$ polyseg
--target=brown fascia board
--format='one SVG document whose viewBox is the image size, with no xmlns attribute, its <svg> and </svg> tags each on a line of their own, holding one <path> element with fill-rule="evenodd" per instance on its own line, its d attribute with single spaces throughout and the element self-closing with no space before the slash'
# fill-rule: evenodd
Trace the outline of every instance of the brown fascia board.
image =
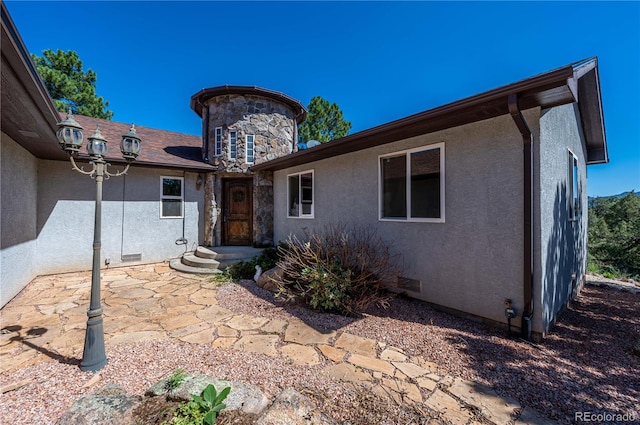
<svg viewBox="0 0 640 425">
<path fill-rule="evenodd" d="M 201 118 L 204 103 L 214 97 L 231 94 L 244 95 L 254 95 L 269 98 L 280 102 L 292 108 L 296 114 L 296 122 L 299 124 L 305 120 L 307 111 L 305 107 L 297 100 L 282 93 L 254 86 L 247 86 L 225 85 L 200 90 L 200 91 L 191 96 L 190 107 Z"/>
<path fill-rule="evenodd" d="M 404 139 L 504 115 L 509 113 L 507 96 L 517 92 L 519 108 L 523 110 L 539 106 L 546 108 L 577 101 L 567 81 L 574 76 L 573 64 L 505 86 L 429 110 L 363 131 L 273 160 L 256 165 L 250 168 L 254 171 L 273 171 L 291 167 Z"/>
<path fill-rule="evenodd" d="M 1 47 L 3 60 L 10 68 L 17 81 L 19 81 L 18 85 L 11 88 L 15 94 L 21 97 L 24 101 L 32 104 L 40 117 L 38 119 L 43 126 L 38 128 L 40 136 L 45 138 L 30 139 L 22 137 L 18 134 L 18 121 L 23 121 L 26 116 L 14 117 L 3 124 L 3 132 L 7 127 L 8 134 L 21 145 L 38 158 L 49 157 L 60 157 L 55 134 L 57 130 L 56 124 L 60 118 L 53 101 L 45 86 L 13 21 L 4 2 L 1 2 L 2 28 Z M 23 128 L 23 130 L 32 130 L 37 123 L 30 123 L 32 128 Z M 3 77 L 6 72 L 3 68 Z"/>
</svg>

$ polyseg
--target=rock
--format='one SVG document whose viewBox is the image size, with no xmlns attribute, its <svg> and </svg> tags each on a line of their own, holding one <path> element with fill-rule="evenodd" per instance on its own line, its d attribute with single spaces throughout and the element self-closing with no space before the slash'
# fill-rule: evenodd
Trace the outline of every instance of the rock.
<svg viewBox="0 0 640 425">
<path fill-rule="evenodd" d="M 278 292 L 278 287 L 277 282 L 281 282 L 283 274 L 283 270 L 277 266 L 273 268 L 262 273 L 259 277 L 256 282 L 257 286 L 269 291 L 274 292 Z"/>
<path fill-rule="evenodd" d="M 515 400 L 507 397 L 501 397 L 490 387 L 476 382 L 463 380 L 460 378 L 456 378 L 448 391 L 462 400 L 469 405 L 477 407 L 482 413 L 486 417 L 492 422 L 497 424 L 510 423 L 511 417 L 516 409 L 522 408 Z"/>
<path fill-rule="evenodd" d="M 331 425 L 337 424 L 334 420 L 320 413 L 314 412 L 309 399 L 295 390 L 291 389 L 286 389 L 279 395 L 268 410 L 264 414 L 260 416 L 256 422 L 257 425 Z"/>
<path fill-rule="evenodd" d="M 140 396 L 127 395 L 122 388 L 116 385 L 108 385 L 92 394 L 82 397 L 73 404 L 70 409 L 61 416 L 56 423 L 56 425 L 88 425 L 93 424 L 116 425 L 126 425 L 133 424 L 133 410 L 143 401 Z"/>
<path fill-rule="evenodd" d="M 167 391 L 166 384 L 169 378 L 163 379 L 148 389 L 145 394 L 147 396 L 166 396 L 168 399 L 178 401 L 192 401 L 192 395 L 200 395 L 208 384 L 213 384 L 218 392 L 222 391 L 225 387 L 231 387 L 231 390 L 224 402 L 227 406 L 225 410 L 233 411 L 238 410 L 250 414 L 257 414 L 263 411 L 269 402 L 267 398 L 258 387 L 239 382 L 231 382 L 204 375 L 195 374 L 197 375 L 187 375 L 180 386 L 172 391 Z"/>
<path fill-rule="evenodd" d="M 633 349 L 633 350 L 636 355 L 640 356 L 640 340 L 638 340 L 635 345 Z"/>
</svg>

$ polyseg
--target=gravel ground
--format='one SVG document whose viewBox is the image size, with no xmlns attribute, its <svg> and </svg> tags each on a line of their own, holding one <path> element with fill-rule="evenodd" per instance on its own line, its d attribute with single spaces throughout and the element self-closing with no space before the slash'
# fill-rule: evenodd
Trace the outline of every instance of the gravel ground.
<svg viewBox="0 0 640 425">
<path fill-rule="evenodd" d="M 559 317 L 557 324 L 541 345 L 535 346 L 515 339 L 506 339 L 504 331 L 437 311 L 420 302 L 400 297 L 394 299 L 388 309 L 371 308 L 363 317 L 357 319 L 312 312 L 303 308 L 281 304 L 268 292 L 261 290 L 248 281 L 222 286 L 217 294 L 221 304 L 236 312 L 283 319 L 300 318 L 310 324 L 372 338 L 401 348 L 413 355 L 419 355 L 441 366 L 441 372 L 492 385 L 499 394 L 512 397 L 524 406 L 530 406 L 547 416 L 564 423 L 570 423 L 576 411 L 602 412 L 623 414 L 633 412 L 640 419 L 640 380 L 638 376 L 639 356 L 633 354 L 633 345 L 640 339 L 639 294 L 608 286 L 602 287 L 587 285 L 572 306 Z M 108 350 L 109 364 L 102 370 L 98 383 L 82 388 L 92 376 L 80 371 L 76 364 L 65 364 L 53 361 L 30 366 L 13 372 L 0 374 L 0 386 L 23 381 L 29 385 L 0 395 L 0 424 L 52 424 L 79 397 L 105 384 L 120 384 L 131 394 L 143 394 L 147 388 L 179 367 L 191 372 L 203 373 L 258 385 L 271 399 L 285 388 L 293 386 L 310 394 L 321 394 L 322 409 L 338 420 L 344 420 L 354 416 L 358 396 L 346 385 L 332 381 L 322 371 L 323 365 L 308 367 L 294 366 L 281 359 L 254 354 L 220 350 L 171 340 L 116 345 Z M 403 417 L 398 407 L 397 418 Z"/>
</svg>

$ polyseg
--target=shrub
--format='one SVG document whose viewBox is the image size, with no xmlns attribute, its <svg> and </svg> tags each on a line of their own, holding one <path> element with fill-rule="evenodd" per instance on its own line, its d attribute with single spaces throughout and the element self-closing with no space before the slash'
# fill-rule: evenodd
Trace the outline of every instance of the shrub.
<svg viewBox="0 0 640 425">
<path fill-rule="evenodd" d="M 259 256 L 255 256 L 249 261 L 243 261 L 230 266 L 227 268 L 227 272 L 230 277 L 235 280 L 242 279 L 252 279 L 256 272 L 255 267 L 256 265 L 260 265 L 263 271 L 265 271 L 275 267 L 279 259 L 278 249 L 274 247 L 268 247 L 270 248 L 265 248 Z"/>
<path fill-rule="evenodd" d="M 358 315 L 374 302 L 385 308 L 391 296 L 385 289 L 385 285 L 395 282 L 400 272 L 396 255 L 392 254 L 390 245 L 386 243 L 369 227 L 359 226 L 348 229 L 343 224 L 328 226 L 319 232 L 305 231 L 305 241 L 292 235 L 278 250 L 281 258 L 277 265 L 283 270 L 283 281 L 278 283 L 278 295 L 288 301 L 301 301 L 316 309 L 348 315 Z"/>
</svg>

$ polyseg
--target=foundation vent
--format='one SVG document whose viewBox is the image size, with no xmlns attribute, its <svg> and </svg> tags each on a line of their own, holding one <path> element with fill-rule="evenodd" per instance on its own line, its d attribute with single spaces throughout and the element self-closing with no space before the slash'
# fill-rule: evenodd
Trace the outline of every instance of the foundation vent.
<svg viewBox="0 0 640 425">
<path fill-rule="evenodd" d="M 141 261 L 142 257 L 141 253 L 136 253 L 138 254 L 125 254 L 121 256 L 122 263 L 123 262 L 128 262 Z"/>
<path fill-rule="evenodd" d="M 398 289 L 410 291 L 415 292 L 421 292 L 421 281 L 419 280 L 401 276 L 398 277 L 397 286 Z"/>
</svg>

